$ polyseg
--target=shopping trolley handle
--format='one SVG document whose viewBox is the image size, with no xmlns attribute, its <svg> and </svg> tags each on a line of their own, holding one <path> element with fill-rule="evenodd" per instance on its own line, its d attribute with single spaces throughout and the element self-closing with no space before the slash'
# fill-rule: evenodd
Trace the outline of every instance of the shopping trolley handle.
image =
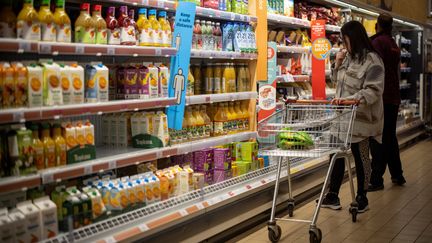
<svg viewBox="0 0 432 243">
<path fill-rule="evenodd" d="M 298 100 L 288 99 L 287 101 L 286 99 L 286 104 L 332 104 L 332 101 L 330 100 Z M 341 105 L 348 106 L 353 105 L 357 105 L 361 102 L 358 100 L 339 100 L 338 104 L 334 104 L 337 105 Z"/>
</svg>

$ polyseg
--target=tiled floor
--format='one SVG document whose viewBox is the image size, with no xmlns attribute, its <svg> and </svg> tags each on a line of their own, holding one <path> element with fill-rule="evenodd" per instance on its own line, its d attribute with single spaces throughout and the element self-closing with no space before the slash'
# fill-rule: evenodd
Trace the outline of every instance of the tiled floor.
<svg viewBox="0 0 432 243">
<path fill-rule="evenodd" d="M 340 195 L 343 209 L 339 211 L 321 209 L 317 226 L 323 231 L 323 242 L 333 243 L 342 242 L 356 243 L 361 242 L 372 242 L 376 243 L 393 242 L 404 243 L 417 242 L 421 243 L 432 242 L 432 138 L 420 142 L 413 146 L 402 151 L 401 155 L 407 184 L 403 187 L 392 185 L 388 171 L 385 176 L 385 190 L 376 192 L 368 193 L 370 210 L 365 213 L 358 215 L 356 224 L 352 222 L 348 209 L 351 199 L 349 186 L 346 182 L 342 187 Z M 282 236 L 280 242 L 309 242 L 308 225 L 299 223 L 285 222 L 277 222 L 282 228 Z M 244 243 L 269 242 L 267 227 L 264 227 L 238 241 Z M 311 202 L 295 210 L 295 217 L 310 219 L 316 202 Z"/>
</svg>

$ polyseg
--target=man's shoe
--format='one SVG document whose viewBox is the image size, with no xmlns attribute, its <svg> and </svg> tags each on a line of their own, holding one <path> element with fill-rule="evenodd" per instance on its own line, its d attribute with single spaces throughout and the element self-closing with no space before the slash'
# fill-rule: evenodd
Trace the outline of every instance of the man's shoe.
<svg viewBox="0 0 432 243">
<path fill-rule="evenodd" d="M 339 210 L 343 207 L 341 207 L 339 198 L 337 194 L 330 192 L 328 193 L 327 193 L 323 200 L 321 207 L 324 208 L 329 208 L 335 210 Z"/>
<path fill-rule="evenodd" d="M 395 178 L 392 177 L 392 179 L 391 177 L 392 183 L 396 184 L 400 186 L 404 185 L 406 182 L 405 178 L 402 176 Z"/>
<path fill-rule="evenodd" d="M 368 204 L 368 200 L 366 196 L 364 195 L 357 195 L 356 198 L 356 200 L 358 204 L 358 211 L 356 212 L 360 213 L 363 213 L 369 209 Z"/>
<path fill-rule="evenodd" d="M 369 184 L 368 188 L 368 192 L 372 192 L 382 190 L 384 189 L 384 185 L 383 184 L 379 185 L 377 185 Z"/>
</svg>

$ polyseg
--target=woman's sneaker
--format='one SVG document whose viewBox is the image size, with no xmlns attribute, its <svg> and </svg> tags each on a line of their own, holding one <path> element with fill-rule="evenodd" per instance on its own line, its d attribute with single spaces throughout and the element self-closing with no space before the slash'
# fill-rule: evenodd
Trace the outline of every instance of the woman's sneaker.
<svg viewBox="0 0 432 243">
<path fill-rule="evenodd" d="M 341 207 L 339 198 L 337 194 L 330 192 L 328 193 L 327 193 L 323 200 L 321 207 L 324 208 L 329 208 L 335 210 L 339 210 L 343 207 Z"/>
<path fill-rule="evenodd" d="M 356 198 L 356 200 L 358 204 L 358 213 L 363 213 L 369 209 L 368 204 L 368 200 L 366 196 L 364 195 L 357 195 Z"/>
</svg>

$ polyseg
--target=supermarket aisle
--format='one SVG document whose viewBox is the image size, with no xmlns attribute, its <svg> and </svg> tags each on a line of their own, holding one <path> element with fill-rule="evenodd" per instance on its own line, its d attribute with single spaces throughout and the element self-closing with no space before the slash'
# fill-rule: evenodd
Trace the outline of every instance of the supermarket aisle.
<svg viewBox="0 0 432 243">
<path fill-rule="evenodd" d="M 357 223 L 352 223 L 350 214 L 348 212 L 348 206 L 351 201 L 349 189 L 347 182 L 342 187 L 340 196 L 343 210 L 335 211 L 322 208 L 318 225 L 323 233 L 323 242 L 333 243 L 340 242 L 348 242 L 352 243 L 361 242 L 399 242 L 403 243 L 416 242 L 432 242 L 432 155 L 430 151 L 432 147 L 432 139 L 427 139 L 403 151 L 401 157 L 404 164 L 404 173 L 408 183 L 403 187 L 393 186 L 387 172 L 385 180 L 386 182 L 384 191 L 369 193 L 370 210 L 363 214 L 359 214 Z M 282 236 L 280 242 L 309 242 L 308 226 L 297 223 L 285 222 L 278 223 L 282 228 Z M 267 235 L 267 228 L 263 227 L 256 232 L 240 240 L 240 243 L 269 242 Z M 295 216 L 299 218 L 310 218 L 316 202 L 310 202 L 295 211 Z"/>
</svg>

